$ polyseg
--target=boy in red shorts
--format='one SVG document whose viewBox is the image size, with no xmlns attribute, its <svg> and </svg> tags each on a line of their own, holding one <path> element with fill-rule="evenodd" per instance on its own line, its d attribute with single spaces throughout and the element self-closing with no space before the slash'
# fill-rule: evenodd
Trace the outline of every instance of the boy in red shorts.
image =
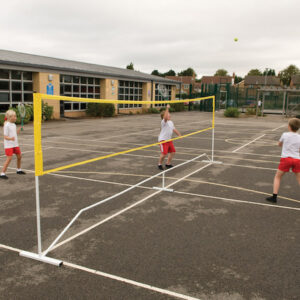
<svg viewBox="0 0 300 300">
<path fill-rule="evenodd" d="M 26 173 L 21 170 L 21 152 L 19 147 L 17 134 L 19 134 L 21 129 L 20 127 L 17 131 L 15 123 L 16 121 L 16 115 L 15 111 L 9 109 L 6 113 L 7 120 L 4 124 L 4 147 L 7 158 L 2 170 L 0 177 L 0 179 L 8 179 L 8 178 L 5 173 L 12 159 L 13 154 L 16 154 L 17 158 L 17 174 L 18 174 L 22 175 Z"/>
<path fill-rule="evenodd" d="M 276 174 L 274 178 L 273 191 L 273 196 L 266 198 L 266 200 L 276 204 L 277 200 L 277 196 L 279 189 L 282 176 L 291 169 L 295 173 L 297 180 L 300 186 L 300 136 L 297 132 L 300 127 L 300 120 L 296 118 L 291 118 L 288 124 L 289 132 L 283 133 L 279 141 L 278 145 L 282 148 L 282 152 L 279 166 Z"/>
<path fill-rule="evenodd" d="M 178 130 L 175 129 L 174 123 L 170 120 L 171 116 L 169 112 L 170 105 L 168 104 L 166 108 L 166 110 L 161 112 L 161 131 L 158 140 L 160 142 L 167 140 L 170 140 L 172 137 L 173 132 L 175 132 L 178 136 L 182 136 L 181 135 Z M 158 169 L 160 170 L 164 170 L 162 164 L 167 154 L 168 156 L 167 163 L 165 164 L 166 168 L 172 168 L 171 162 L 173 157 L 174 157 L 176 151 L 172 141 L 168 141 L 170 142 L 163 143 L 159 145 L 160 147 L 161 152 L 158 165 Z"/>
</svg>

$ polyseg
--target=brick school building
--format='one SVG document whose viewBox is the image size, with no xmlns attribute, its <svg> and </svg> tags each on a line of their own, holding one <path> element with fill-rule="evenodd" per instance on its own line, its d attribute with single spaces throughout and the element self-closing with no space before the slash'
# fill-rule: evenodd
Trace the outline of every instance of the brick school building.
<svg viewBox="0 0 300 300">
<path fill-rule="evenodd" d="M 38 93 L 87 98 L 102 99 L 125 100 L 132 100 L 137 101 L 142 100 L 153 101 L 152 107 L 160 108 L 161 104 L 156 106 L 155 101 L 162 100 L 175 100 L 177 82 L 172 80 L 132 70 L 106 66 L 48 57 L 5 50 L 0 50 L 0 112 L 5 112 L 10 106 L 15 106 L 20 102 L 32 104 L 33 100 L 33 93 Z M 75 102 L 48 100 L 47 103 L 55 108 L 53 116 L 56 120 L 62 117 L 82 117 L 86 115 L 87 104 Z M 126 114 L 130 113 L 145 112 L 152 105 L 131 104 L 115 105 L 116 113 L 122 113 Z M 162 85 L 164 90 L 163 97 L 160 92 Z"/>
</svg>

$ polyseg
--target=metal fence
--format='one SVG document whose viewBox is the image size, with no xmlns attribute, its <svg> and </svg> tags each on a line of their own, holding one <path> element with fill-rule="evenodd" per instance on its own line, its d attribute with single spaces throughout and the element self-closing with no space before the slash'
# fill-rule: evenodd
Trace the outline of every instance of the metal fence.
<svg viewBox="0 0 300 300">
<path fill-rule="evenodd" d="M 279 91 L 274 90 L 262 92 L 262 91 L 255 88 L 246 87 L 237 87 L 230 84 L 224 84 L 220 85 L 216 84 L 203 85 L 201 87 L 201 92 L 181 95 L 177 95 L 177 98 L 184 99 L 190 99 L 215 95 L 216 99 L 216 109 L 218 110 L 230 107 L 237 107 L 241 112 L 245 112 L 250 108 L 255 108 L 260 100 L 264 113 L 273 113 L 284 114 L 288 116 L 300 115 L 300 89 L 293 91 L 285 92 L 283 88 Z M 189 110 L 212 111 L 212 100 L 205 100 L 207 101 L 202 101 L 198 104 L 189 103 Z"/>
</svg>

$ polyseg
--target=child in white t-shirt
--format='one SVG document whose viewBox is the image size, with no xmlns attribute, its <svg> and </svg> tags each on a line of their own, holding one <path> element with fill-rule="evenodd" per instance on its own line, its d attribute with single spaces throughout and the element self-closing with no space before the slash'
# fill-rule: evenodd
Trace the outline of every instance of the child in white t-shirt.
<svg viewBox="0 0 300 300">
<path fill-rule="evenodd" d="M 21 175 L 26 174 L 26 173 L 21 170 L 21 159 L 22 157 L 20 148 L 18 142 L 18 138 L 17 134 L 19 134 L 21 129 L 20 127 L 17 131 L 15 121 L 16 123 L 16 115 L 15 111 L 9 109 L 6 113 L 7 120 L 4 124 L 4 145 L 5 153 L 7 157 L 6 161 L 4 164 L 0 177 L 0 179 L 8 179 L 8 178 L 5 173 L 12 159 L 13 154 L 16 154 L 17 158 L 17 174 Z"/>
<path fill-rule="evenodd" d="M 291 169 L 295 173 L 297 180 L 300 186 L 300 136 L 297 132 L 300 127 L 300 120 L 296 118 L 291 118 L 288 125 L 289 132 L 283 133 L 279 141 L 278 145 L 282 147 L 281 157 L 277 172 L 274 178 L 273 191 L 273 196 L 266 198 L 266 200 L 275 203 L 277 202 L 277 196 L 279 189 L 282 176 Z"/>
<path fill-rule="evenodd" d="M 173 131 L 174 132 L 179 136 L 181 136 L 181 135 L 178 130 L 175 129 L 174 123 L 170 120 L 171 116 L 169 112 L 170 105 L 168 104 L 166 108 L 166 110 L 161 112 L 161 131 L 158 140 L 160 142 L 168 140 L 172 138 Z M 172 168 L 171 162 L 173 157 L 174 157 L 176 151 L 172 141 L 168 141 L 170 142 L 166 142 L 159 145 L 160 147 L 161 152 L 158 165 L 158 169 L 160 170 L 164 170 L 162 164 L 167 154 L 168 156 L 167 163 L 165 164 L 166 168 Z"/>
</svg>

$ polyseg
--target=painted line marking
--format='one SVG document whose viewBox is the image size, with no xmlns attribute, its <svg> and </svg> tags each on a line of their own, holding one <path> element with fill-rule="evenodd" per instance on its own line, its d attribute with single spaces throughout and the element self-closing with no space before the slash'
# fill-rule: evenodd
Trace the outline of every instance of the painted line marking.
<svg viewBox="0 0 300 300">
<path fill-rule="evenodd" d="M 243 148 L 254 142 L 259 139 L 265 136 L 267 134 L 264 134 L 260 136 L 251 141 L 244 145 L 232 151 L 232 153 L 234 153 Z"/>
<path fill-rule="evenodd" d="M 201 197 L 209 198 L 214 199 L 218 199 L 226 201 L 242 203 L 254 205 L 265 206 L 275 208 L 285 209 L 292 210 L 300 211 L 300 208 L 283 206 L 279 206 L 277 205 L 264 203 L 254 202 L 242 200 L 228 198 L 213 196 L 201 194 L 197 194 L 186 192 L 174 191 L 174 193 L 187 195 Z"/>
<path fill-rule="evenodd" d="M 138 146 L 142 146 L 145 144 L 140 144 L 129 142 L 120 142 L 108 141 L 104 141 L 104 143 L 111 144 L 133 145 Z M 280 155 L 276 155 L 260 154 L 256 153 L 242 152 L 243 153 L 238 153 L 236 154 L 245 155 L 263 156 L 272 157 L 280 157 Z M 187 147 L 179 146 L 177 144 L 176 148 L 180 148 L 190 150 L 197 150 L 197 151 L 201 150 L 205 151 L 209 151 L 212 149 L 196 148 Z M 67 144 L 73 145 L 77 145 L 79 144 L 77 143 L 73 142 L 74 143 L 66 142 L 56 142 L 56 143 Z M 223 150 L 219 150 L 215 149 L 215 152 L 219 152 L 232 153 L 232 151 Z M 98 147 L 100 147 L 94 144 L 90 145 L 88 145 L 89 147 L 93 146 Z M 128 149 L 125 147 L 118 147 L 122 149 Z M 80 144 L 78 145 L 85 145 L 86 147 L 87 145 L 86 143 L 84 144 Z M 47 141 L 45 142 L 52 143 L 50 142 L 55 143 L 51 141 Z M 145 151 L 154 151 L 152 150 L 146 150 L 145 148 Z M 90 152 L 98 152 L 94 150 Z M 225 141 L 225 139 L 221 139 L 224 141 Z M 101 146 L 104 147 L 108 147 L 106 146 Z M 103 143 L 100 144 L 103 145 Z M 78 149 L 79 151 L 81 150 L 79 149 Z M 78 139 L 73 139 L 76 140 Z"/>
<path fill-rule="evenodd" d="M 16 252 L 20 252 L 23 250 L 16 248 L 12 247 L 2 244 L 0 244 L 0 248 L 4 248 L 4 249 Z"/>
<path fill-rule="evenodd" d="M 189 300 L 200 300 L 199 298 L 195 298 L 190 296 L 179 293 L 164 289 L 160 288 L 154 286 L 139 282 L 129 279 L 115 275 L 96 270 L 88 268 L 75 264 L 69 262 L 63 261 L 63 265 L 68 267 L 90 273 L 107 278 L 135 286 L 167 295 L 182 299 Z M 19 253 L 23 250 L 0 244 L 0 248 L 1 248 Z"/>
<path fill-rule="evenodd" d="M 49 147 L 44 149 L 44 150 L 51 149 L 60 149 L 76 151 L 82 152 L 99 153 L 101 152 L 106 153 L 112 153 L 114 152 L 99 150 L 88 150 L 75 148 L 65 147 Z M 219 157 L 232 159 L 236 159 L 246 161 L 258 162 L 269 163 L 274 163 L 278 164 L 278 161 L 258 160 L 253 159 L 249 158 L 238 158 L 235 156 L 231 157 L 229 156 L 215 155 L 215 157 Z M 194 153 L 184 152 L 178 152 L 177 150 L 177 154 L 180 155 L 188 155 L 192 156 L 196 155 Z M 143 151 L 159 153 L 159 152 L 158 148 L 157 150 L 143 149 Z M 146 157 L 154 157 L 152 156 L 151 156 L 135 154 L 135 156 Z M 114 148 L 123 149 L 128 149 L 125 147 L 116 147 Z M 131 156 L 134 154 L 122 154 Z M 174 158 L 175 161 L 178 158 Z M 232 153 L 231 151 L 228 153 Z M 181 147 L 176 147 L 179 148 Z"/>
<path fill-rule="evenodd" d="M 146 289 L 177 298 L 188 300 L 201 300 L 198 298 L 196 298 L 182 294 L 168 290 L 160 288 L 150 285 L 143 283 L 138 282 L 133 280 L 118 276 L 114 275 L 88 268 L 77 265 L 72 263 L 66 262 L 64 260 L 63 265 L 80 270 L 94 274 L 100 276 L 108 278 L 125 283 L 138 287 Z"/>
<path fill-rule="evenodd" d="M 279 129 L 280 128 L 281 128 L 288 125 L 284 124 L 276 128 L 271 130 L 271 131 L 275 131 Z"/>
<path fill-rule="evenodd" d="M 115 217 L 132 208 L 143 202 L 148 199 L 161 192 L 162 191 L 158 191 L 133 204 L 122 210 L 93 225 L 74 235 L 66 239 L 59 243 L 55 246 L 48 252 L 50 252 L 59 247 L 78 237 L 110 220 Z M 285 206 L 280 206 L 271 204 L 255 202 L 247 201 L 243 200 L 226 198 L 214 196 L 198 194 L 195 194 L 187 192 L 174 191 L 174 193 L 189 195 L 214 199 L 227 200 L 225 201 L 235 202 L 253 205 L 257 205 L 269 207 L 274 207 L 283 209 L 294 210 L 298 211 L 300 208 L 291 207 Z M 167 188 L 171 187 L 173 185 L 178 182 L 183 181 L 188 177 L 206 167 L 212 164 L 209 164 L 197 170 L 190 174 L 186 175 L 183 179 L 179 179 L 173 183 L 172 183 L 165 188 Z M 295 200 L 293 200 L 297 202 L 299 201 Z"/>
<path fill-rule="evenodd" d="M 26 151 L 21 151 L 22 156 L 24 153 L 30 153 L 35 151 L 33 150 L 30 150 Z M 52 148 L 54 147 L 47 147 L 42 150 L 47 150 Z M 1 155 L 0 158 L 2 157 L 6 157 L 6 155 Z"/>
<path fill-rule="evenodd" d="M 255 190 L 248 189 L 235 186 L 221 184 L 219 183 L 215 183 L 206 181 L 189 179 L 185 179 L 181 181 L 185 181 L 199 183 L 203 183 L 213 185 L 220 186 L 228 188 L 240 190 L 248 192 L 256 193 L 268 196 L 272 195 L 271 194 Z M 127 186 L 129 187 L 134 185 L 130 184 L 116 182 L 100 180 L 81 177 L 77 177 L 75 176 L 53 173 L 48 175 L 63 177 L 80 180 L 87 181 L 103 183 L 115 185 Z M 148 175 L 142 175 L 123 173 L 119 173 L 97 172 L 91 172 L 73 171 L 75 172 L 69 171 L 60 171 L 59 173 L 93 174 L 98 174 L 122 176 L 127 176 L 142 177 L 146 178 L 151 176 Z M 294 202 L 300 203 L 300 201 L 290 198 L 282 196 L 278 196 L 278 198 Z M 139 188 L 152 190 L 152 188 L 151 187 L 141 186 L 136 187 Z M 167 179 L 172 179 L 177 180 L 181 178 L 176 177 L 164 177 Z"/>
<path fill-rule="evenodd" d="M 272 194 L 264 192 L 240 187 L 211 182 L 207 181 L 192 179 L 185 179 L 181 181 L 184 181 L 198 183 L 208 184 L 223 187 L 254 193 L 260 194 L 268 196 L 272 195 Z M 152 176 L 153 175 L 144 175 L 124 173 L 103 172 L 73 171 L 61 171 L 58 173 L 92 174 L 108 175 L 123 176 L 139 177 L 148 178 Z M 82 180 L 104 183 L 115 185 L 133 186 L 132 184 L 128 184 L 110 181 L 106 181 L 81 177 L 77 177 L 68 175 L 64 175 L 55 173 L 52 175 L 75 179 Z M 300 203 L 300 201 L 290 198 L 282 196 L 278 196 L 279 199 L 282 199 L 294 202 Z M 165 179 L 169 179 L 176 180 L 180 178 L 176 177 L 165 177 Z M 142 186 L 138 186 L 137 188 L 148 189 L 153 189 L 150 187 Z M 158 177 L 156 178 L 162 178 L 160 177 L 162 176 Z"/>
<path fill-rule="evenodd" d="M 159 190 L 155 192 L 136 202 L 132 204 L 112 215 L 99 222 L 80 232 L 73 236 L 66 239 L 52 247 L 49 252 L 50 252 L 68 242 L 87 232 L 100 225 L 107 222 L 108 221 L 123 213 L 136 206 L 142 203 L 156 195 L 162 192 L 162 190 Z M 164 188 L 169 188 L 177 183 L 194 174 L 213 164 L 211 163 L 208 164 L 198 169 L 171 183 Z"/>
</svg>

